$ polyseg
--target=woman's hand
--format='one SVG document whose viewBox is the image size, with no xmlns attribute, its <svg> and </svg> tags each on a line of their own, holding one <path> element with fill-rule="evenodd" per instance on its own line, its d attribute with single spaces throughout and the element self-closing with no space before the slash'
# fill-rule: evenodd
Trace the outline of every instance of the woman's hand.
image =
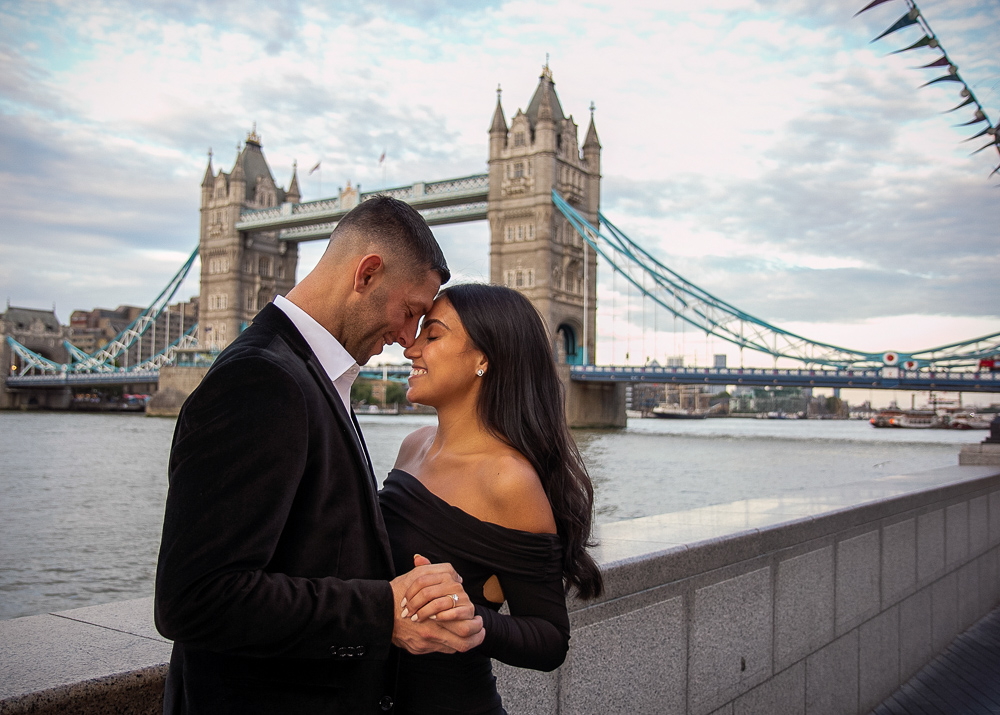
<svg viewBox="0 0 1000 715">
<path fill-rule="evenodd" d="M 431 620 L 443 622 L 468 620 L 475 617 L 475 609 L 461 585 L 454 582 L 437 579 L 433 576 L 414 578 L 400 604 L 402 609 L 401 616 L 416 622 Z M 429 566 L 432 562 L 417 553 L 414 557 L 414 567 Z"/>
</svg>

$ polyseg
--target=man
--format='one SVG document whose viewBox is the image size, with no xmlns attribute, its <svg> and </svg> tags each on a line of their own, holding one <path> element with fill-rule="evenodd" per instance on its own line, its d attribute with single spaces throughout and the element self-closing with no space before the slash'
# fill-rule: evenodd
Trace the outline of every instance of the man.
<svg viewBox="0 0 1000 715">
<path fill-rule="evenodd" d="M 158 631 L 175 641 L 164 698 L 164 713 L 365 713 L 391 710 L 391 679 L 385 673 L 391 643 L 415 652 L 468 650 L 483 641 L 482 625 L 449 564 L 426 565 L 395 577 L 367 451 L 349 404 L 350 387 L 362 364 L 389 344 L 412 345 L 419 321 L 450 274 L 443 256 L 423 218 L 409 205 L 384 196 L 360 204 L 340 221 L 319 264 L 285 297 L 278 296 L 220 356 L 181 410 L 175 431 L 169 466 L 170 480 L 156 580 L 155 615 Z M 446 617 L 417 623 L 401 616 L 400 604 L 407 595 L 411 605 L 458 593 L 462 603 Z"/>
</svg>

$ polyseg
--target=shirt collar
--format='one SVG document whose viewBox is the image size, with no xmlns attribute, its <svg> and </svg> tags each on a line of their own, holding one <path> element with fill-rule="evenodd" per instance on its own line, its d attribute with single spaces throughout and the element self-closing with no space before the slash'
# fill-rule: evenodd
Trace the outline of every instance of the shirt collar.
<svg viewBox="0 0 1000 715">
<path fill-rule="evenodd" d="M 332 382 L 336 382 L 343 377 L 349 380 L 348 384 L 352 383 L 361 370 L 354 359 L 331 333 L 301 308 L 282 295 L 277 295 L 274 300 L 274 305 L 284 312 L 309 345 Z"/>
</svg>

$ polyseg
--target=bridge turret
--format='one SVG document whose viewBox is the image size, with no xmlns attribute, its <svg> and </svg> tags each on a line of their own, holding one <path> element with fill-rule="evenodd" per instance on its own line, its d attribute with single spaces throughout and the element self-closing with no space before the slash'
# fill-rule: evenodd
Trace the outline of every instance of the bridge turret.
<svg viewBox="0 0 1000 715">
<path fill-rule="evenodd" d="M 599 141 L 594 118 L 595 106 L 591 101 L 590 110 L 591 115 L 590 122 L 583 146 L 583 161 L 587 174 L 587 211 L 595 225 L 600 203 L 601 155 L 601 145 Z"/>
<path fill-rule="evenodd" d="M 211 187 L 206 186 L 212 170 L 210 166 L 202 186 L 202 222 L 200 244 L 202 293 L 199 307 L 200 341 L 202 347 L 221 349 L 234 339 L 261 308 L 277 294 L 284 294 L 293 287 L 298 248 L 280 241 L 276 230 L 240 233 L 235 227 L 244 209 L 279 209 L 281 204 L 287 202 L 297 203 L 301 199 L 297 179 L 297 170 L 293 168 L 292 181 L 287 192 L 276 185 L 262 150 L 261 138 L 255 128 L 248 133 L 229 175 L 221 171 L 211 179 Z"/>
<path fill-rule="evenodd" d="M 285 193 L 285 203 L 300 203 L 301 197 L 297 177 L 297 162 L 293 164 L 293 174 L 289 185 L 289 189 Z"/>
<path fill-rule="evenodd" d="M 551 70 L 546 63 L 526 111 L 516 111 L 507 130 L 498 101 L 490 131 L 490 177 L 488 214 L 491 230 L 491 281 L 517 289 L 530 299 L 546 321 L 557 355 L 572 363 L 593 362 L 594 356 L 596 313 L 596 265 L 592 251 L 587 261 L 579 238 L 553 204 L 551 191 L 555 190 L 591 220 L 596 222 L 599 199 L 599 168 L 594 171 L 581 153 L 576 122 L 564 113 L 555 89 Z M 599 143 L 596 156 L 590 146 L 583 153 L 599 161 Z"/>
</svg>

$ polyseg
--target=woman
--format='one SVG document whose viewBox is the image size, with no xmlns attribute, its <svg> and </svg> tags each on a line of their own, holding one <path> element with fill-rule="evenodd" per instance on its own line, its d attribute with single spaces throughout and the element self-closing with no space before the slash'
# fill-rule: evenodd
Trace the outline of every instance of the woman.
<svg viewBox="0 0 1000 715">
<path fill-rule="evenodd" d="M 533 306 L 516 291 L 493 285 L 460 285 L 443 290 L 423 322 L 420 334 L 404 355 L 413 362 L 407 399 L 437 408 L 438 426 L 419 429 L 405 439 L 379 497 L 398 572 L 410 569 L 414 563 L 449 561 L 463 578 L 465 591 L 484 623 L 486 635 L 482 646 L 464 654 L 401 655 L 397 696 L 400 712 L 409 714 L 472 713 L 498 715 L 504 713 L 491 670 L 491 657 L 512 665 L 549 671 L 562 664 L 568 647 L 569 625 L 564 589 L 573 586 L 582 598 L 594 598 L 603 590 L 600 570 L 586 551 L 593 513 L 593 488 L 565 421 L 562 393 L 545 328 Z M 432 601 L 411 616 L 404 607 L 403 616 L 424 619 L 452 604 L 448 598 Z M 505 600 L 511 615 L 497 613 Z"/>
</svg>

